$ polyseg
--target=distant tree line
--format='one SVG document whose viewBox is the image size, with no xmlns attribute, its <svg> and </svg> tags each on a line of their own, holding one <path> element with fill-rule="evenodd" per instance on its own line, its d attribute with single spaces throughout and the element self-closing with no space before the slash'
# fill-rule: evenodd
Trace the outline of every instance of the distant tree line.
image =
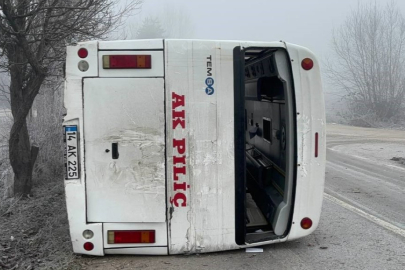
<svg viewBox="0 0 405 270">
<path fill-rule="evenodd" d="M 373 2 L 366 4 L 359 4 L 357 9 L 350 14 L 343 25 L 334 30 L 332 44 L 334 58 L 327 63 L 327 73 L 329 78 L 345 95 L 350 117 L 354 119 L 363 119 L 367 121 L 400 121 L 404 115 L 405 79 L 405 21 L 403 15 L 394 1 L 385 6 Z"/>
</svg>

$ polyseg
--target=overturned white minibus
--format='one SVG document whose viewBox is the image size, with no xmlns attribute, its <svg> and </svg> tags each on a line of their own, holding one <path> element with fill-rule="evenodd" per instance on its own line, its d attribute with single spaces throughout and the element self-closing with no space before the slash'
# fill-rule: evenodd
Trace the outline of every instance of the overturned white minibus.
<svg viewBox="0 0 405 270">
<path fill-rule="evenodd" d="M 307 235 L 314 231 L 319 221 L 323 196 L 325 163 L 325 117 L 319 63 L 314 55 L 303 47 L 282 42 L 209 41 L 195 40 L 136 40 L 132 41 L 94 41 L 81 43 L 67 48 L 65 100 L 67 114 L 64 119 L 65 161 L 65 188 L 71 238 L 74 252 L 89 255 L 120 254 L 162 255 L 222 251 L 293 240 Z"/>
</svg>

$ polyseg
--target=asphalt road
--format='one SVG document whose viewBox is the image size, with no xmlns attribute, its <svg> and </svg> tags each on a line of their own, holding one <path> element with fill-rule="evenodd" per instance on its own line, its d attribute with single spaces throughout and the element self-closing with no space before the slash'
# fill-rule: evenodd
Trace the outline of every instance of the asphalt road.
<svg viewBox="0 0 405 270">
<path fill-rule="evenodd" d="M 86 269 L 227 269 L 377 269 L 405 269 L 405 165 L 391 160 L 392 157 L 405 157 L 405 131 L 397 131 L 357 128 L 334 125 L 328 125 L 327 130 L 327 159 L 325 197 L 321 222 L 315 233 L 297 241 L 266 246 L 263 253 L 247 253 L 243 250 L 201 255 L 157 257 L 145 256 L 108 256 L 100 258 L 83 258 L 78 261 Z"/>
</svg>

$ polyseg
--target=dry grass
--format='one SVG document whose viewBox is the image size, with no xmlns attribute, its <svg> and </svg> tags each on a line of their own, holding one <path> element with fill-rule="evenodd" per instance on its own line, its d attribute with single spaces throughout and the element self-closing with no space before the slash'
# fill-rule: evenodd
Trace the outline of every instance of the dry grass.
<svg viewBox="0 0 405 270">
<path fill-rule="evenodd" d="M 1 255 L 0 259 L 4 269 L 60 269 L 75 268 L 74 263 L 75 257 L 72 252 L 67 219 L 63 185 L 62 180 L 54 183 L 46 183 L 34 188 L 32 197 L 23 200 L 18 198 L 3 200 L 0 210 L 0 253 Z"/>
<path fill-rule="evenodd" d="M 334 123 L 353 126 L 383 129 L 405 130 L 405 114 L 402 112 L 401 114 L 391 118 L 390 120 L 384 121 L 378 120 L 376 116 L 371 113 L 363 115 L 356 115 L 347 111 L 338 113 L 334 113 L 330 111 L 327 111 L 327 123 Z"/>
<path fill-rule="evenodd" d="M 39 145 L 40 151 L 34 171 L 34 181 L 33 196 L 25 199 L 17 198 L 6 198 L 2 196 L 6 188 L 4 181 L 11 169 L 8 160 L 8 146 L 0 148 L 0 263 L 0 269 L 81 269 L 80 265 L 75 263 L 75 257 L 72 251 L 68 227 L 63 184 L 63 153 L 62 130 L 61 126 L 63 110 L 61 88 L 55 90 L 48 90 L 38 97 L 35 105 L 37 117 L 30 117 L 29 125 L 31 140 Z M 7 117 L 0 117 L 0 145 L 5 145 L 8 140 L 8 132 L 11 126 L 11 119 Z"/>
<path fill-rule="evenodd" d="M 31 141 L 38 144 L 40 151 L 34 169 L 34 179 L 37 181 L 33 184 L 38 184 L 38 181 L 45 182 L 61 181 L 62 177 L 61 172 L 63 172 L 63 149 L 62 126 L 63 114 L 64 110 L 63 105 L 63 94 L 61 84 L 60 86 L 42 89 L 40 94 L 36 98 L 32 115 L 29 119 L 28 124 L 30 133 Z"/>
<path fill-rule="evenodd" d="M 7 109 L 0 109 L 0 164 L 4 164 L 4 162 L 7 162 L 8 158 L 6 154 L 7 154 L 8 147 L 7 144 L 8 144 L 9 132 L 11 128 L 12 121 L 11 112 Z"/>
<path fill-rule="evenodd" d="M 8 151 L 8 143 L 9 131 L 11 127 L 12 121 L 11 115 L 8 110 L 2 109 L 0 112 L 0 208 L 2 203 L 2 199 L 5 195 L 6 186 L 5 188 L 6 183 L 6 179 L 10 172 L 11 168 L 9 164 Z"/>
</svg>

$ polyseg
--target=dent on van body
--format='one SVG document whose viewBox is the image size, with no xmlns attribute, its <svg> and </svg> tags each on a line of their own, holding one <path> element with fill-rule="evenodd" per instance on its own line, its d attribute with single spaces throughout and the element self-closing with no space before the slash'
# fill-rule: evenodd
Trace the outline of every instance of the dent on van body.
<svg viewBox="0 0 405 270">
<path fill-rule="evenodd" d="M 96 177 L 88 180 L 97 182 L 97 184 L 102 185 L 107 181 L 111 184 L 115 183 L 119 185 L 124 181 L 125 183 L 123 192 L 134 194 L 165 194 L 165 185 L 160 181 L 151 181 L 151 179 L 160 179 L 165 178 L 164 170 L 165 166 L 164 160 L 160 158 L 165 149 L 164 138 L 160 135 L 158 130 L 147 127 L 137 127 L 135 126 L 130 129 L 126 129 L 114 131 L 110 134 L 96 140 L 97 141 L 106 143 L 107 146 L 113 143 L 117 143 L 122 146 L 132 145 L 140 150 L 140 158 L 131 162 L 133 166 L 121 166 L 112 159 L 108 165 L 101 163 L 96 167 L 87 169 L 93 169 L 93 172 Z"/>
</svg>

